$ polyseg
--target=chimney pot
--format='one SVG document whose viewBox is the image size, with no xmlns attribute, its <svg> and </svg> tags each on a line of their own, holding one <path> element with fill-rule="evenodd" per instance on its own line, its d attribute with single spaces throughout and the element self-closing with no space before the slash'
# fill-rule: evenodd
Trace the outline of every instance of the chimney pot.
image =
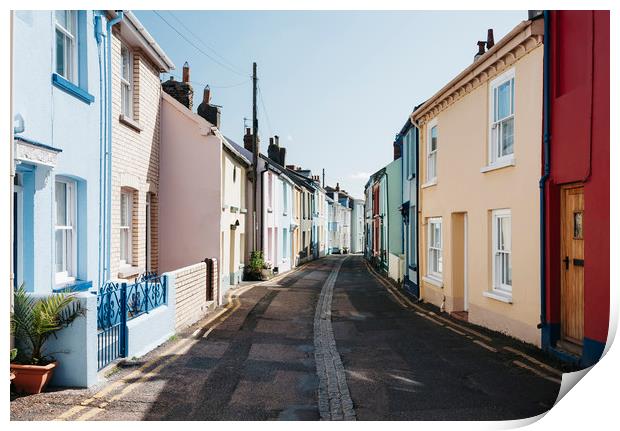
<svg viewBox="0 0 620 431">
<path fill-rule="evenodd" d="M 277 135 L 274 136 L 274 141 L 275 145 L 279 147 L 279 136 Z"/>
<path fill-rule="evenodd" d="M 189 83 L 190 79 L 190 68 L 188 62 L 186 61 L 183 66 L 182 75 L 182 81 L 185 83 Z"/>
<path fill-rule="evenodd" d="M 486 42 L 484 41 L 478 41 L 477 43 L 478 47 L 478 51 L 475 55 L 474 57 L 474 61 L 477 61 L 485 52 L 485 46 Z"/>
<path fill-rule="evenodd" d="M 494 45 L 494 38 L 493 29 L 488 29 L 487 33 L 487 37 L 486 46 L 487 50 L 491 49 Z"/>
</svg>

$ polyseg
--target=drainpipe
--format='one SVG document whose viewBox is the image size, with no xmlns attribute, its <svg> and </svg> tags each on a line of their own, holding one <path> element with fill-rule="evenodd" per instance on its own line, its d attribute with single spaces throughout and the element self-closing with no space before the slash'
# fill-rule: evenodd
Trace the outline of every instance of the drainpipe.
<svg viewBox="0 0 620 431">
<path fill-rule="evenodd" d="M 112 98 L 112 64 L 111 60 L 112 54 L 111 35 L 112 27 L 124 18 L 124 11 L 117 11 L 117 17 L 107 22 L 106 28 L 107 38 L 107 109 L 107 136 L 106 167 L 106 177 L 107 194 L 106 199 L 107 213 L 105 222 L 107 231 L 106 234 L 106 254 L 105 278 L 109 279 L 110 275 L 111 221 L 111 168 L 112 146 L 112 106 L 111 102 Z"/>
<path fill-rule="evenodd" d="M 540 265 L 541 289 L 540 293 L 541 305 L 540 321 L 539 328 L 544 328 L 547 319 L 546 308 L 546 218 L 545 186 L 550 174 L 550 90 L 549 86 L 550 78 L 550 60 L 549 56 L 550 46 L 550 22 L 549 11 L 545 10 L 543 14 L 544 24 L 544 53 L 543 76 L 543 174 L 539 181 L 540 195 Z"/>
<path fill-rule="evenodd" d="M 104 84 L 105 68 L 102 56 L 102 40 L 105 35 L 102 22 L 103 18 L 99 12 L 94 18 L 95 35 L 97 46 L 99 73 L 99 141 L 100 150 L 99 183 L 99 217 L 98 254 L 98 287 L 103 284 L 104 277 L 105 255 L 103 251 L 103 239 L 105 235 L 104 223 L 105 217 L 104 207 L 105 199 L 104 195 L 105 191 L 104 182 L 105 178 L 104 171 L 104 159 L 105 155 L 104 138 L 104 112 L 106 105 L 104 99 Z"/>
<path fill-rule="evenodd" d="M 260 195 L 261 201 L 261 208 L 260 231 L 260 250 L 264 253 L 263 246 L 264 246 L 263 242 L 264 236 L 264 220 L 266 212 L 266 207 L 264 201 L 264 175 L 268 170 L 268 164 L 269 163 L 265 162 L 265 168 L 261 172 L 260 176 L 261 182 L 261 191 Z"/>
</svg>

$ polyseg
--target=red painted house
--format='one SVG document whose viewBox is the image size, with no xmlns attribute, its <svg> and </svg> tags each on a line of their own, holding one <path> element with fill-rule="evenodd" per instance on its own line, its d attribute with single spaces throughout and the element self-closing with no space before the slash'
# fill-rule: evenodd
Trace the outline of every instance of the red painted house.
<svg viewBox="0 0 620 431">
<path fill-rule="evenodd" d="M 551 353 L 585 367 L 596 363 L 602 355 L 607 338 L 609 321 L 610 267 L 609 195 L 610 191 L 610 16 L 609 11 L 549 11 L 544 13 L 545 25 L 545 135 L 543 139 L 543 175 L 541 181 L 542 218 L 542 284 L 541 297 L 542 347 Z"/>
</svg>

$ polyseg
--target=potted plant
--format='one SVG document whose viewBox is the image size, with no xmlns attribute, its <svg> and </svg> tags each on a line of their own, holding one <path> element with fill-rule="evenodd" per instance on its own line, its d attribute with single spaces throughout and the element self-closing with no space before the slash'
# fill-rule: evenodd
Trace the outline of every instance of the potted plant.
<svg viewBox="0 0 620 431">
<path fill-rule="evenodd" d="M 264 264 L 263 251 L 256 250 L 251 252 L 249 264 L 245 267 L 244 272 L 244 280 L 257 281 L 262 279 L 261 271 Z"/>
<path fill-rule="evenodd" d="M 50 381 L 57 363 L 51 356 L 46 355 L 44 350 L 45 344 L 51 336 L 55 336 L 58 331 L 68 326 L 78 317 L 84 315 L 84 311 L 75 296 L 67 292 L 63 292 L 40 298 L 36 298 L 27 294 L 22 284 L 15 292 L 14 299 L 14 308 L 11 321 L 16 343 L 19 349 L 15 363 L 11 363 L 11 372 L 15 374 L 13 382 L 17 391 L 31 394 L 40 393 Z"/>
<path fill-rule="evenodd" d="M 265 262 L 262 267 L 261 271 L 261 275 L 263 280 L 267 280 L 271 278 L 272 274 L 272 267 L 271 263 L 267 262 Z"/>
<path fill-rule="evenodd" d="M 17 353 L 17 349 L 15 348 L 11 349 L 10 350 L 10 362 L 12 362 L 16 357 Z M 10 375 L 10 381 L 12 382 L 15 377 L 15 373 L 11 370 Z"/>
</svg>

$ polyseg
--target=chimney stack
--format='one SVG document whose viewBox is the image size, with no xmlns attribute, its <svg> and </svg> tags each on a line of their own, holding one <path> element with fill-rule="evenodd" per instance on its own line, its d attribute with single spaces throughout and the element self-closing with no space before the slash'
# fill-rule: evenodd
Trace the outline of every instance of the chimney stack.
<svg viewBox="0 0 620 431">
<path fill-rule="evenodd" d="M 270 137 L 269 140 L 268 153 L 267 151 L 268 158 L 275 162 L 275 163 L 279 163 L 279 156 L 280 154 L 278 146 L 275 143 L 275 137 Z"/>
<path fill-rule="evenodd" d="M 220 120 L 221 114 L 220 107 L 210 104 L 211 98 L 210 88 L 208 84 L 203 91 L 203 100 L 199 106 L 198 105 L 197 113 L 218 129 L 220 128 Z"/>
<path fill-rule="evenodd" d="M 474 62 L 478 60 L 485 52 L 485 46 L 486 42 L 484 41 L 478 41 L 477 43 L 478 47 L 478 51 L 474 57 Z"/>
<path fill-rule="evenodd" d="M 170 76 L 168 80 L 162 83 L 162 90 L 168 94 L 191 111 L 193 108 L 193 89 L 189 81 L 189 65 L 186 61 L 183 67 L 183 81 L 175 81 L 174 77 Z"/>
<path fill-rule="evenodd" d="M 337 191 L 340 191 L 340 187 L 338 182 L 337 181 L 336 186 L 335 190 Z"/>
<path fill-rule="evenodd" d="M 286 148 L 282 147 L 280 147 L 279 150 L 279 163 L 281 166 L 285 166 L 286 156 Z"/>
<path fill-rule="evenodd" d="M 245 149 L 251 152 L 253 152 L 253 141 L 252 137 L 251 128 L 250 129 L 249 127 L 245 129 L 245 134 L 243 138 L 243 144 Z"/>
<path fill-rule="evenodd" d="M 489 50 L 494 46 L 494 38 L 493 29 L 488 29 L 487 34 L 486 49 Z"/>
<path fill-rule="evenodd" d="M 188 62 L 186 61 L 183 66 L 182 73 L 182 79 L 183 83 L 189 83 L 190 81 L 190 68 Z"/>
</svg>

